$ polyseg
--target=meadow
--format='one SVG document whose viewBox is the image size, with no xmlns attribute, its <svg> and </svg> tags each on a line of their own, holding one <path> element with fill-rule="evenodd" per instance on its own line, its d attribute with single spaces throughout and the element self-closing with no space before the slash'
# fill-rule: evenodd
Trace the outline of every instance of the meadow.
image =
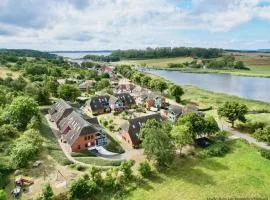
<svg viewBox="0 0 270 200">
<path fill-rule="evenodd" d="M 243 61 L 250 70 L 226 70 L 204 69 L 193 69 L 189 68 L 179 69 L 180 68 L 173 69 L 168 67 L 169 62 L 170 63 L 181 63 L 190 62 L 194 59 L 190 57 L 165 58 L 158 59 L 136 60 L 123 60 L 117 63 L 120 64 L 126 64 L 128 65 L 137 64 L 150 68 L 160 69 L 173 70 L 177 70 L 185 72 L 204 73 L 218 73 L 245 76 L 270 77 L 270 54 L 264 53 L 233 53 L 231 54 L 235 56 L 236 60 L 240 60 Z M 230 54 L 232 53 L 228 53 L 226 54 Z"/>
<path fill-rule="evenodd" d="M 131 200 L 151 199 L 160 200 L 164 199 L 171 200 L 186 199 L 184 200 L 193 199 L 224 198 L 270 198 L 270 191 L 268 187 L 270 183 L 270 161 L 260 156 L 256 148 L 240 140 L 235 140 L 227 142 L 231 149 L 231 152 L 224 157 L 219 157 L 203 159 L 191 158 L 178 158 L 172 167 L 164 172 L 159 174 L 155 177 L 148 180 L 137 189 L 131 192 L 126 199 Z"/>
</svg>

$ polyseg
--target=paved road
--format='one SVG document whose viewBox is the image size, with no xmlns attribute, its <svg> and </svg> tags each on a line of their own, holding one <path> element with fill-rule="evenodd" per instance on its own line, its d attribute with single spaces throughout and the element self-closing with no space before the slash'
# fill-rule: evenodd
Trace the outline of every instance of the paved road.
<svg viewBox="0 0 270 200">
<path fill-rule="evenodd" d="M 263 142 L 260 142 L 258 141 L 254 138 L 248 134 L 247 133 L 243 133 L 232 128 L 220 123 L 221 122 L 217 119 L 215 119 L 219 122 L 219 126 L 221 130 L 225 130 L 233 134 L 235 137 L 244 139 L 250 143 L 262 148 L 270 150 L 270 146 Z"/>
</svg>

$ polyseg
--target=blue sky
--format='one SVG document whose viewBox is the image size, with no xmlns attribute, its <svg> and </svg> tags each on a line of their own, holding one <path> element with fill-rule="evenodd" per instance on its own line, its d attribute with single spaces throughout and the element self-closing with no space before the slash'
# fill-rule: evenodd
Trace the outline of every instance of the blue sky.
<svg viewBox="0 0 270 200">
<path fill-rule="evenodd" d="M 270 48 L 270 0 L 45 0 L 1 0 L 0 7 L 0 48 L 28 48 L 42 50 L 89 50 L 141 48 L 163 46 L 218 47 L 220 48 L 241 49 L 257 49 Z"/>
</svg>

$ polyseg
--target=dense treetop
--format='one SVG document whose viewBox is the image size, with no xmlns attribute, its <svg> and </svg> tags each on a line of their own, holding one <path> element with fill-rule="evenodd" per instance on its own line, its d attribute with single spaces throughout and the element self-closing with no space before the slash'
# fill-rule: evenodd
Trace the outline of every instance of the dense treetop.
<svg viewBox="0 0 270 200">
<path fill-rule="evenodd" d="M 20 49 L 0 49 L 0 56 L 8 56 L 25 57 L 29 57 L 42 58 L 53 59 L 57 57 L 55 54 L 51 54 L 47 52 L 38 51 L 36 50 Z"/>
<path fill-rule="evenodd" d="M 134 49 L 126 50 L 118 50 L 112 51 L 112 56 L 115 56 L 120 58 L 133 59 L 143 59 L 160 58 L 173 57 L 186 56 L 204 58 L 214 58 L 218 57 L 222 55 L 223 51 L 222 49 L 210 48 L 209 49 L 203 48 L 180 47 L 173 47 L 175 48 L 167 47 L 160 47 L 158 48 L 148 48 L 145 50 L 138 50 Z"/>
</svg>

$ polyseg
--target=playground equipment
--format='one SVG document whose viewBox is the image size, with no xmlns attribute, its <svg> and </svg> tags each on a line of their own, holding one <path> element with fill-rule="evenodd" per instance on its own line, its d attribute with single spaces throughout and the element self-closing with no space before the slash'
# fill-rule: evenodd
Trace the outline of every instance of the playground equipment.
<svg viewBox="0 0 270 200">
<path fill-rule="evenodd" d="M 32 185 L 33 183 L 34 185 L 34 182 L 29 180 L 25 178 L 20 178 L 22 177 L 18 178 L 15 181 L 15 187 L 12 191 L 11 193 L 15 198 L 18 197 L 19 197 L 19 196 L 24 189 L 23 187 Z"/>
<path fill-rule="evenodd" d="M 34 184 L 34 182 L 24 178 L 19 178 L 15 180 L 15 184 L 16 186 L 20 186 L 29 185 L 27 186 Z"/>
</svg>

